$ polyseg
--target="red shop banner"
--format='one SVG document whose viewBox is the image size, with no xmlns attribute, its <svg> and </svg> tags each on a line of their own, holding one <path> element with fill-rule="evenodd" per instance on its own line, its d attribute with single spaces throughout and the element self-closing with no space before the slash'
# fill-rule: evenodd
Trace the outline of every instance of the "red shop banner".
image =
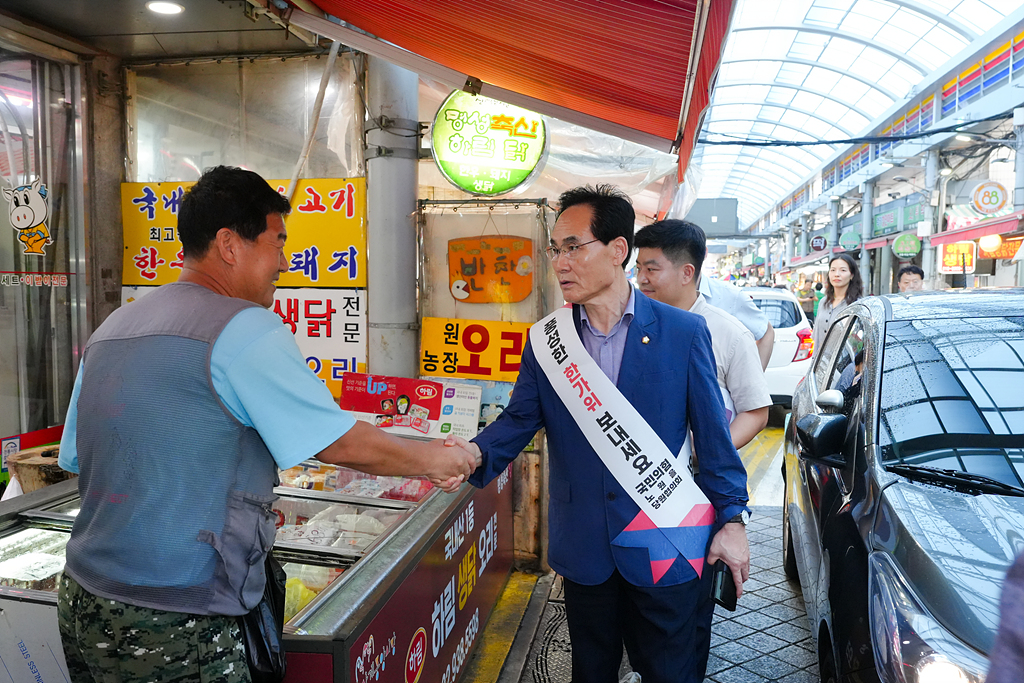
<svg viewBox="0 0 1024 683">
<path fill-rule="evenodd" d="M 349 675 L 354 683 L 456 683 L 464 671 L 469 656 L 510 573 L 513 558 L 512 541 L 511 466 L 483 490 L 464 503 L 445 531 L 433 544 L 410 575 L 355 640 L 348 654 Z"/>
</svg>

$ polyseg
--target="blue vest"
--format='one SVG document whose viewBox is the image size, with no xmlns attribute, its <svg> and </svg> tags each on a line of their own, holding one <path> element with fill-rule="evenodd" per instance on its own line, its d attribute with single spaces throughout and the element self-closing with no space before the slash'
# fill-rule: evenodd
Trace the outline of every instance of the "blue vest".
<svg viewBox="0 0 1024 683">
<path fill-rule="evenodd" d="M 237 313 L 256 304 L 223 296 L 194 283 L 173 283 L 117 310 L 96 330 L 86 346 L 77 421 L 77 446 L 80 470 L 79 487 L 82 506 L 68 543 L 66 571 L 90 593 L 130 604 L 162 610 L 198 614 L 239 615 L 248 612 L 262 597 L 265 582 L 264 559 L 274 542 L 276 514 L 271 511 L 277 477 L 276 463 L 258 433 L 234 419 L 213 388 L 210 366 L 212 347 L 222 330 Z"/>
</svg>

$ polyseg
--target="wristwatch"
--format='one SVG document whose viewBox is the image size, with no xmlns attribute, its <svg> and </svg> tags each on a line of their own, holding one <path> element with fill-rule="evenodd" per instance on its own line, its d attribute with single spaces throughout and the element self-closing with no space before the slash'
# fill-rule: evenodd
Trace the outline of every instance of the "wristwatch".
<svg viewBox="0 0 1024 683">
<path fill-rule="evenodd" d="M 726 523 L 737 523 L 741 524 L 745 526 L 749 523 L 750 515 L 749 511 L 745 510 L 727 521 Z"/>
</svg>

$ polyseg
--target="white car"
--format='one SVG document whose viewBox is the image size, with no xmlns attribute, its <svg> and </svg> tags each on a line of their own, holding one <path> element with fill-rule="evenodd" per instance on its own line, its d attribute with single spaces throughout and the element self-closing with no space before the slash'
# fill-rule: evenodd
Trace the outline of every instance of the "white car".
<svg viewBox="0 0 1024 683">
<path fill-rule="evenodd" d="M 753 287 L 744 289 L 753 299 L 755 303 L 765 314 L 775 330 L 773 351 L 765 375 L 771 397 L 775 404 L 790 408 L 795 388 L 810 368 L 814 351 L 812 329 L 795 295 L 788 290 L 777 288 Z"/>
</svg>

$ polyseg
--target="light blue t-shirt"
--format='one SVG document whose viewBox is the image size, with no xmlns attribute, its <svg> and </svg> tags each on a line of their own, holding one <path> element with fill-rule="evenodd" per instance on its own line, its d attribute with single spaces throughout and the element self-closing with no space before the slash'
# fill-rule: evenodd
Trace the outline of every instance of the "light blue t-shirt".
<svg viewBox="0 0 1024 683">
<path fill-rule="evenodd" d="M 287 469 L 317 454 L 344 434 L 355 424 L 354 417 L 340 409 L 325 385 L 308 367 L 290 331 L 276 314 L 264 308 L 247 308 L 236 315 L 225 327 L 214 344 L 211 356 L 211 371 L 214 389 L 231 414 L 243 424 L 253 428 L 259 433 L 280 468 Z M 62 436 L 58 463 L 64 470 L 78 473 L 77 443 L 77 411 L 82 377 L 81 366 L 73 390 Z"/>
</svg>

